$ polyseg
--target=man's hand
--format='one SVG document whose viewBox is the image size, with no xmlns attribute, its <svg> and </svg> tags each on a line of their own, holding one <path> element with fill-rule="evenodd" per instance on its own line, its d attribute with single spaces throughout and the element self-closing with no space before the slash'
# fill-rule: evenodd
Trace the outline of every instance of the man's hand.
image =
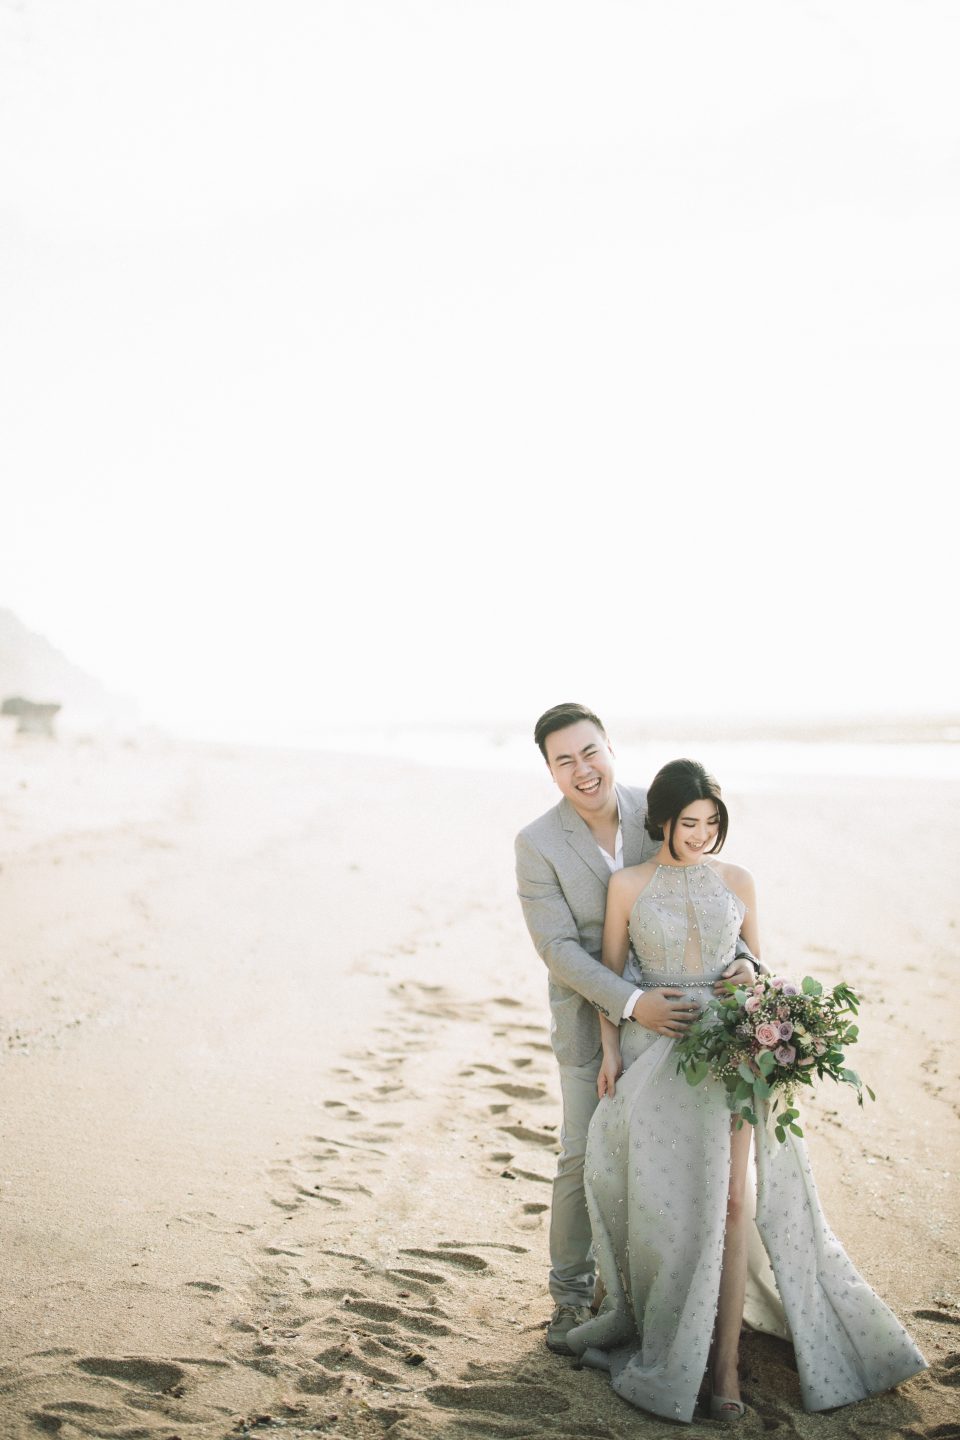
<svg viewBox="0 0 960 1440">
<path fill-rule="evenodd" d="M 753 964 L 746 957 L 741 956 L 728 966 L 721 977 L 715 984 L 713 988 L 714 993 L 725 998 L 731 993 L 725 986 L 728 981 L 740 986 L 748 987 L 754 985 L 756 974 Z"/>
<path fill-rule="evenodd" d="M 632 1018 L 646 1028 L 660 1035 L 676 1038 L 683 1036 L 700 1013 L 700 1006 L 688 999 L 684 991 L 676 988 L 660 988 L 645 991 L 636 1003 L 632 1012 Z"/>
<path fill-rule="evenodd" d="M 622 1073 L 623 1069 L 622 1060 L 619 1053 L 614 1054 L 605 1052 L 597 1081 L 598 1098 L 602 1099 L 606 1096 L 612 1098 L 615 1094 L 616 1081 Z"/>
</svg>

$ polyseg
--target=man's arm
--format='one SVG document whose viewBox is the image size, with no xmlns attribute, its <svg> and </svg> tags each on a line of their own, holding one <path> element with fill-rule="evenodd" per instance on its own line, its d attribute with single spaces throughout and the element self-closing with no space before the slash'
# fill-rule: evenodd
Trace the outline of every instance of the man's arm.
<svg viewBox="0 0 960 1440">
<path fill-rule="evenodd" d="M 535 947 L 555 980 L 582 995 L 604 1016 L 618 1023 L 635 986 L 606 967 L 582 947 L 576 923 L 554 869 L 525 834 L 520 834 L 516 842 L 516 867 L 518 891 L 526 923 Z"/>
</svg>

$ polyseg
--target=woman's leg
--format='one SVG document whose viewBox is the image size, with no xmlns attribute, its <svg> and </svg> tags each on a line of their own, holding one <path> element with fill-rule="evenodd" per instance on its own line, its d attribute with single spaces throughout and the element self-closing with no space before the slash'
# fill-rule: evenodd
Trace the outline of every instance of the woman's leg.
<svg viewBox="0 0 960 1440">
<path fill-rule="evenodd" d="M 739 1131 L 733 1123 L 731 1131 L 731 1160 L 724 1251 L 712 1361 L 713 1389 L 715 1394 L 734 1400 L 739 1400 L 738 1350 L 742 1325 L 747 1268 L 747 1225 L 751 1223 L 745 1207 L 746 1175 L 753 1127 L 746 1123 Z"/>
</svg>

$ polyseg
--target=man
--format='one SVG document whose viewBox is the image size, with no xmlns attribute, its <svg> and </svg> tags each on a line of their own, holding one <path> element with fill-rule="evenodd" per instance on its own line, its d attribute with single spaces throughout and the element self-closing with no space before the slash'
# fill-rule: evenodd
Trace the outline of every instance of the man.
<svg viewBox="0 0 960 1440">
<path fill-rule="evenodd" d="M 558 1353 L 570 1353 L 565 1335 L 589 1316 L 596 1281 L 583 1179 L 587 1127 L 598 1102 L 596 1083 L 602 1053 L 598 1012 L 613 1021 L 632 1020 L 660 1034 L 681 1036 L 699 1011 L 678 989 L 643 990 L 605 967 L 600 958 L 607 885 L 613 871 L 648 860 L 661 846 L 645 832 L 646 791 L 615 784 L 614 753 L 600 719 L 583 705 L 568 703 L 548 709 L 537 721 L 534 736 L 562 798 L 556 806 L 522 830 L 515 841 L 518 891 L 530 936 L 548 969 L 552 1044 L 559 1064 L 563 1112 L 560 1155 L 553 1187 L 549 1241 L 551 1266 L 548 1286 L 556 1306 L 547 1330 L 547 1346 Z M 746 982 L 755 978 L 745 945 L 725 976 Z"/>
</svg>

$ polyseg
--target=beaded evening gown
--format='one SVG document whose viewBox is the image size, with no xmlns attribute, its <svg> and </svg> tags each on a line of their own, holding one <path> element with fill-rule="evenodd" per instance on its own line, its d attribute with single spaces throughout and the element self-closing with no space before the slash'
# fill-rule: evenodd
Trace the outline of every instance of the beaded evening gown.
<svg viewBox="0 0 960 1440">
<path fill-rule="evenodd" d="M 730 1115 L 722 1085 L 709 1079 L 693 1089 L 677 1071 L 673 1041 L 628 1022 L 620 1029 L 624 1071 L 613 1098 L 601 1100 L 589 1129 L 585 1166 L 586 1188 L 598 1266 L 608 1294 L 598 1316 L 569 1333 L 568 1344 L 588 1364 L 609 1370 L 614 1390 L 637 1407 L 677 1420 L 690 1421 L 708 1359 L 720 1283 L 729 1170 Z M 756 1224 L 771 1263 L 796 1354 L 803 1403 L 807 1410 L 822 1410 L 882 1392 L 926 1367 L 926 1362 L 898 1320 L 860 1276 L 828 1226 L 820 1206 L 803 1140 L 791 1135 L 781 1145 L 762 1123 L 755 1132 L 758 1183 Z M 633 908 L 628 928 L 644 986 L 680 986 L 702 1002 L 733 957 L 744 908 L 709 863 L 692 866 L 660 866 Z"/>
</svg>

